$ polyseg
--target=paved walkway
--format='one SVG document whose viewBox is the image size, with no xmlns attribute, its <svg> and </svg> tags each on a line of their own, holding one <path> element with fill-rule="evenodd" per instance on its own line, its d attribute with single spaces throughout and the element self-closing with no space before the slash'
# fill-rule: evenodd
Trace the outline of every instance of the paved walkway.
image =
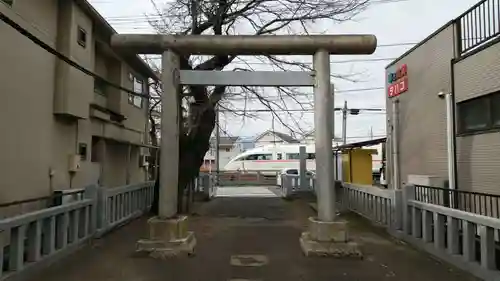
<svg viewBox="0 0 500 281">
<path fill-rule="evenodd" d="M 352 236 L 362 247 L 364 254 L 364 260 L 321 258 L 307 258 L 302 255 L 298 239 L 308 216 L 312 215 L 312 211 L 305 201 L 284 201 L 278 198 L 265 197 L 253 198 L 235 198 L 225 197 L 216 199 L 202 206 L 196 216 L 191 217 L 191 228 L 195 231 L 198 242 L 196 256 L 162 260 L 140 257 L 134 254 L 135 242 L 141 237 L 146 237 L 146 218 L 139 219 L 99 240 L 94 241 L 91 246 L 49 268 L 31 280 L 72 281 L 205 281 L 249 280 L 296 281 L 302 280 L 313 281 L 372 280 L 439 281 L 446 280 L 463 281 L 476 279 L 390 238 L 379 229 L 373 228 L 360 219 L 354 216 L 347 217 L 351 223 Z"/>
</svg>

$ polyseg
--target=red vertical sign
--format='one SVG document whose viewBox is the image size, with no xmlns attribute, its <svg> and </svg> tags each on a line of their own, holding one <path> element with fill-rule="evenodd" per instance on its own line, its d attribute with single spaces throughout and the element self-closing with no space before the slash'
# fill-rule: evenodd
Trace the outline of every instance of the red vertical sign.
<svg viewBox="0 0 500 281">
<path fill-rule="evenodd" d="M 408 79 L 409 78 L 405 77 L 393 84 L 389 85 L 388 90 L 388 97 L 394 97 L 399 95 L 407 91 L 408 89 Z"/>
<path fill-rule="evenodd" d="M 394 73 L 389 74 L 389 78 L 388 82 L 389 84 L 388 89 L 388 93 L 387 93 L 389 98 L 398 96 L 408 90 L 407 64 L 404 64 Z"/>
</svg>

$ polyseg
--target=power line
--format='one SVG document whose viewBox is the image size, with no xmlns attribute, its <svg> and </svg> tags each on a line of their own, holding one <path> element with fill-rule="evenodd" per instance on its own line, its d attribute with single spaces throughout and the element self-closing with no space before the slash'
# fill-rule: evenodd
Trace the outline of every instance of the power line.
<svg viewBox="0 0 500 281">
<path fill-rule="evenodd" d="M 348 139 L 371 138 L 369 137 L 378 138 L 386 137 L 388 135 L 380 133 L 382 134 L 374 135 L 367 135 L 355 136 L 351 136 L 345 137 Z M 255 140 L 256 136 L 241 136 L 245 138 L 250 138 L 252 139 L 244 140 L 238 140 L 234 143 L 248 144 L 249 143 L 255 143 Z M 235 136 L 226 135 L 224 136 L 220 136 L 223 137 L 233 137 Z M 300 144 L 302 143 L 298 143 L 296 144 Z M 293 144 L 295 143 L 290 143 Z"/>
<path fill-rule="evenodd" d="M 161 13 L 154 15 L 147 16 L 149 15 L 128 15 L 108 17 L 111 20 L 135 19 L 140 20 L 147 20 L 148 17 L 156 17 L 160 19 L 163 18 L 171 18 L 186 17 L 187 14 Z M 372 0 L 371 3 L 377 5 L 384 4 L 411 1 L 409 0 Z M 106 1 L 90 1 L 92 5 L 99 4 L 113 4 L 118 2 Z M 241 0 L 232 4 L 246 4 L 256 2 L 253 0 Z M 317 3 L 317 9 L 321 9 L 321 7 L 330 5 L 330 3 L 326 3 L 323 5 L 321 3 Z"/>
<path fill-rule="evenodd" d="M 312 113 L 314 112 L 314 108 L 306 108 L 304 109 L 228 109 L 220 110 L 220 112 L 236 112 L 249 113 L 270 112 L 304 112 L 304 113 L 308 112 Z M 382 113 L 385 114 L 385 109 L 381 108 L 351 108 L 348 110 L 366 111 L 371 113 L 372 114 Z M 344 109 L 342 108 L 334 108 L 334 111 L 341 111 Z"/>
<path fill-rule="evenodd" d="M 370 59 L 359 59 L 345 60 L 331 61 L 330 64 L 346 63 L 367 62 L 389 61 L 392 61 L 398 58 L 372 58 Z M 274 66 L 273 62 L 253 61 L 245 62 L 247 61 L 236 61 L 230 63 L 234 65 L 234 64 L 241 65 L 241 64 L 248 65 L 265 65 Z M 312 62 L 295 61 L 291 61 L 289 62 L 285 62 L 281 63 L 277 62 L 277 64 L 287 64 L 291 66 L 295 64 L 312 64 Z M 147 55 L 153 57 L 158 57 L 155 59 L 160 59 L 160 55 Z"/>
<path fill-rule="evenodd" d="M 235 95 L 243 94 L 248 95 L 248 93 L 228 93 L 225 95 L 229 96 L 225 99 L 228 100 L 251 100 L 270 99 L 268 98 L 277 99 L 289 98 L 298 97 L 314 97 L 314 93 L 299 93 L 287 95 L 279 96 L 266 96 L 265 98 L 253 97 L 233 97 L 231 98 L 230 94 Z M 354 92 L 361 92 L 370 91 L 381 90 L 385 90 L 385 87 L 369 87 L 367 88 L 358 88 L 342 90 L 334 90 L 334 93 L 337 94 L 347 93 Z"/>
<path fill-rule="evenodd" d="M 128 15 L 108 17 L 107 18 L 108 21 L 112 21 L 117 20 L 117 21 L 124 20 L 136 20 L 136 22 L 134 23 L 148 22 L 148 19 L 153 18 L 157 18 L 159 21 L 163 18 L 171 18 L 186 17 L 186 14 L 162 13 L 152 15 Z M 409 0 L 372 0 L 371 3 L 377 5 L 384 4 L 411 1 Z M 117 2 L 107 1 L 91 1 L 91 5 L 100 4 L 112 4 Z M 244 1 L 240 1 L 232 4 L 246 4 L 256 2 L 252 0 Z M 317 9 L 321 9 L 322 6 L 330 5 L 329 3 L 322 5 L 319 3 L 315 5 L 317 5 Z"/>
<path fill-rule="evenodd" d="M 149 98 L 149 96 L 144 94 L 139 94 L 129 89 L 123 87 L 117 84 L 111 82 L 82 66 L 61 53 L 56 50 L 19 25 L 15 22 L 6 16 L 4 13 L 0 12 L 0 20 L 8 25 L 30 40 L 43 49 L 52 54 L 69 65 L 77 69 L 87 75 L 91 76 L 99 81 L 104 83 L 108 86 L 127 92 L 131 95 Z"/>
</svg>

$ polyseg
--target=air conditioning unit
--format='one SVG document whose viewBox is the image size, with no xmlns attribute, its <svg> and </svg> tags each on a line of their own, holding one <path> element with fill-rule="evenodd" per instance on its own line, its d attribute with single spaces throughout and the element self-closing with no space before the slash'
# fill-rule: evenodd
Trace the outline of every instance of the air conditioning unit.
<svg viewBox="0 0 500 281">
<path fill-rule="evenodd" d="M 442 177 L 430 175 L 408 175 L 408 184 L 420 185 L 427 186 L 444 188 L 444 180 Z"/>
<path fill-rule="evenodd" d="M 68 171 L 71 172 L 75 172 L 79 171 L 81 164 L 81 156 L 77 154 L 71 154 L 73 155 L 69 155 L 68 162 Z"/>
</svg>

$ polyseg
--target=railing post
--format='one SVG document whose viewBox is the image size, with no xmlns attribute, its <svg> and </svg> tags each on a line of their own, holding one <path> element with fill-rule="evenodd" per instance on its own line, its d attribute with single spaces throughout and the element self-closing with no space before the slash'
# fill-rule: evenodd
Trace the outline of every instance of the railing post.
<svg viewBox="0 0 500 281">
<path fill-rule="evenodd" d="M 212 195 L 211 193 L 212 189 L 210 177 L 207 175 L 202 175 L 201 178 L 202 179 L 203 193 L 205 197 L 206 200 L 210 200 L 210 199 Z"/>
<path fill-rule="evenodd" d="M 394 190 L 394 196 L 392 201 L 391 199 L 391 209 L 394 213 L 394 222 L 390 222 L 394 225 L 390 226 L 395 230 L 402 230 L 404 222 L 403 217 L 403 213 L 405 209 L 405 207 L 403 195 L 403 191 L 401 190 Z"/>
<path fill-rule="evenodd" d="M 335 198 L 337 202 L 337 208 L 339 212 L 345 212 L 347 209 L 347 204 L 348 200 L 343 196 L 345 196 L 344 191 L 345 191 L 345 187 L 343 186 L 342 182 L 338 181 L 334 181 L 335 194 L 336 194 Z"/>
<path fill-rule="evenodd" d="M 90 208 L 89 221 L 89 231 L 92 235 L 96 232 L 97 228 L 97 209 L 99 204 L 98 199 L 98 192 L 99 186 L 97 185 L 92 185 L 85 187 L 84 196 L 86 199 L 90 199 L 94 201 Z"/>
<path fill-rule="evenodd" d="M 281 176 L 282 193 L 282 197 L 287 198 L 289 198 L 291 193 L 292 185 L 292 181 L 291 177 L 288 177 L 288 176 L 284 174 L 282 175 Z"/>
<path fill-rule="evenodd" d="M 403 230 L 405 234 L 410 234 L 412 226 L 412 220 L 411 222 L 412 213 L 409 209 L 409 200 L 413 200 L 414 199 L 415 191 L 415 186 L 411 184 L 403 186 L 403 207 L 402 211 L 403 223 Z"/>
</svg>

